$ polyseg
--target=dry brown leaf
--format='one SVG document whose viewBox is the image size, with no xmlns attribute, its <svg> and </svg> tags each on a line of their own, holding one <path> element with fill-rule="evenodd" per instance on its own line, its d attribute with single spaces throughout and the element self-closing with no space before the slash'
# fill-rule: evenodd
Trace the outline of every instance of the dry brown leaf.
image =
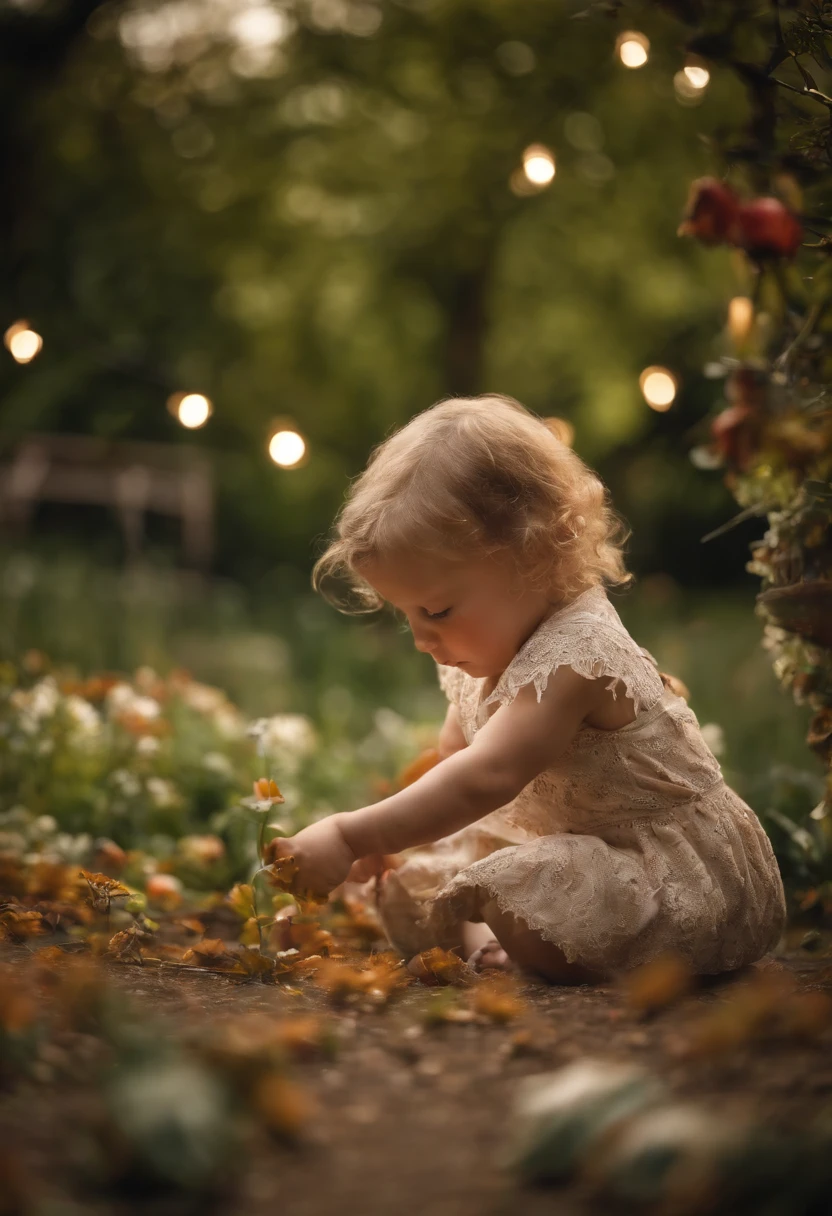
<svg viewBox="0 0 832 1216">
<path fill-rule="evenodd" d="M 251 1105 L 270 1130 L 279 1136 L 292 1140 L 296 1139 L 306 1126 L 312 1122 L 318 1114 L 318 1107 L 312 1095 L 303 1087 L 274 1070 L 257 1079 L 251 1091 Z"/>
<path fill-rule="evenodd" d="M 289 969 L 275 962 L 275 960 L 253 948 L 245 948 L 235 956 L 236 967 L 241 973 L 251 977 L 273 975 L 276 971 L 281 972 Z"/>
<path fill-rule="evenodd" d="M 142 949 L 142 956 L 146 959 L 154 958 L 159 960 L 173 962 L 183 962 L 187 951 L 186 947 L 176 943 L 168 943 L 162 942 L 157 939 Z"/>
<path fill-rule="evenodd" d="M 35 936 L 44 934 L 47 930 L 40 912 L 28 910 L 17 904 L 7 903 L 0 906 L 0 937 L 7 937 L 12 940 L 21 941 Z"/>
<path fill-rule="evenodd" d="M 321 959 L 316 971 L 315 983 L 323 989 L 334 1003 L 340 1003 L 350 998 L 358 997 L 367 998 L 374 1004 L 383 1004 L 398 990 L 409 983 L 411 977 L 401 962 L 383 959 L 362 969 L 331 959 Z"/>
<path fill-rule="evenodd" d="M 484 980 L 471 990 L 469 997 L 470 1008 L 477 1014 L 494 1022 L 506 1023 L 521 1015 L 526 1009 L 525 1003 L 520 997 L 515 984 L 509 977 L 495 977 Z"/>
<path fill-rule="evenodd" d="M 256 916 L 253 889 L 250 884 L 238 883 L 231 888 L 226 897 L 228 903 L 241 920 L 246 921 Z"/>
<path fill-rule="evenodd" d="M 187 916 L 176 919 L 173 923 L 183 928 L 189 933 L 197 935 L 201 935 L 205 933 L 205 925 L 201 920 L 193 916 Z"/>
<path fill-rule="evenodd" d="M 189 964 L 193 963 L 200 966 L 212 966 L 224 968 L 233 967 L 238 961 L 237 955 L 230 949 L 228 944 L 219 939 L 204 939 L 194 944 L 182 957 L 182 962 Z"/>
<path fill-rule="evenodd" d="M 48 967 L 59 964 L 67 957 L 65 951 L 57 946 L 48 946 L 38 949 L 34 957 L 37 963 Z"/>
<path fill-rule="evenodd" d="M 133 893 L 124 884 L 104 874 L 88 872 L 82 869 L 79 873 L 88 886 L 88 900 L 97 911 L 107 911 L 113 898 L 128 898 Z"/>
<path fill-rule="evenodd" d="M 141 942 L 149 936 L 135 925 L 133 925 L 116 933 L 110 938 L 108 945 L 108 953 L 118 959 L 141 963 L 142 959 L 141 950 Z"/>
<path fill-rule="evenodd" d="M 286 1019 L 276 1024 L 275 1030 L 278 1044 L 287 1054 L 296 1059 L 306 1061 L 327 1053 L 333 1045 L 332 1029 L 322 1019 L 315 1015 L 305 1015 Z"/>
<path fill-rule="evenodd" d="M 342 907 L 333 911 L 328 921 L 331 930 L 337 937 L 357 946 L 369 945 L 384 938 L 384 931 L 377 916 L 371 908 L 361 900 L 345 895 L 340 902 Z"/>
<path fill-rule="evenodd" d="M 77 871 L 60 863 L 41 859 L 28 869 L 25 880 L 26 893 L 34 899 L 41 900 L 53 899 L 64 900 L 69 903 L 77 901 L 82 889 Z M 7 888 L 0 877 L 0 887 Z"/>
<path fill-rule="evenodd" d="M 737 985 L 720 1003 L 694 1022 L 682 1047 L 682 1054 L 696 1057 L 714 1055 L 735 1049 L 754 1040 L 767 1037 L 776 1031 L 780 1014 L 792 995 L 795 984 L 791 977 L 782 972 L 772 970 L 761 972 L 750 980 Z"/>
<path fill-rule="evenodd" d="M 689 993 L 694 986 L 694 977 L 689 964 L 681 955 L 667 952 L 623 976 L 621 984 L 626 1005 L 640 1015 L 647 1016 L 669 1006 Z"/>
<path fill-rule="evenodd" d="M 444 950 L 439 947 L 420 953 L 411 963 L 411 972 L 421 982 L 429 986 L 444 985 L 455 985 L 464 986 L 474 982 L 475 974 L 469 966 L 454 952 Z"/>
<path fill-rule="evenodd" d="M 271 932 L 270 943 L 279 951 L 296 949 L 300 958 L 316 955 L 328 954 L 333 946 L 333 935 L 316 923 L 289 917 L 276 920 Z"/>
<path fill-rule="evenodd" d="M 265 867 L 270 883 L 279 889 L 294 893 L 294 885 L 299 868 L 293 856 L 288 855 L 278 857 L 269 865 Z"/>
<path fill-rule="evenodd" d="M 12 972 L 8 970 L 0 974 L 0 1027 L 8 1033 L 17 1033 L 31 1025 L 37 1014 L 37 1005 L 33 996 L 16 982 Z"/>
</svg>

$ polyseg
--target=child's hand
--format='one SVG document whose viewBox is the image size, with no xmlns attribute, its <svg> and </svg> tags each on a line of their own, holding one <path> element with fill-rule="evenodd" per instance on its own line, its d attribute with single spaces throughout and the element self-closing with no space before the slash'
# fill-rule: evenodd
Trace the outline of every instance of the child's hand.
<svg viewBox="0 0 832 1216">
<path fill-rule="evenodd" d="M 348 876 L 348 881 L 356 883 L 365 883 L 371 879 L 380 877 L 386 870 L 398 868 L 401 863 L 397 854 L 386 854 L 374 853 L 361 858 L 354 863 Z"/>
<path fill-rule="evenodd" d="M 340 828 L 337 815 L 333 815 L 304 829 L 293 837 L 272 839 L 265 847 L 264 859 L 268 865 L 282 857 L 292 856 L 298 868 L 295 883 L 298 893 L 307 892 L 322 897 L 328 896 L 330 892 L 344 882 L 357 859 L 346 842 Z"/>
</svg>

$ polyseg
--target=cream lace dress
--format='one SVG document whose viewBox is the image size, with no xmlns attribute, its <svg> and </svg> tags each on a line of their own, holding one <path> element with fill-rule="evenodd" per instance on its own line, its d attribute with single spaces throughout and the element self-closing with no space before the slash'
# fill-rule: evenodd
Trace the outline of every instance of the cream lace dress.
<svg viewBox="0 0 832 1216">
<path fill-rule="evenodd" d="M 561 949 L 568 960 L 609 974 L 635 967 L 667 949 L 683 954 L 697 973 L 718 973 L 756 961 L 776 944 L 786 921 L 784 891 L 770 842 L 755 814 L 725 783 L 718 763 L 701 736 L 697 719 L 684 700 L 665 687 L 653 658 L 630 637 L 602 587 L 595 587 L 543 622 L 521 648 L 487 696 L 486 683 L 455 668 L 438 667 L 441 687 L 456 706 L 468 744 L 489 718 L 489 707 L 509 704 L 522 686 L 533 684 L 540 700 L 550 673 L 565 664 L 586 677 L 609 677 L 609 688 L 622 681 L 638 715 L 631 724 L 612 731 L 583 726 L 556 765 L 538 775 L 511 803 L 434 844 L 405 851 L 403 867 L 389 874 L 378 909 L 392 943 L 408 956 L 435 945 L 456 945 L 461 921 L 484 921 L 489 904 L 520 918 Z"/>
</svg>

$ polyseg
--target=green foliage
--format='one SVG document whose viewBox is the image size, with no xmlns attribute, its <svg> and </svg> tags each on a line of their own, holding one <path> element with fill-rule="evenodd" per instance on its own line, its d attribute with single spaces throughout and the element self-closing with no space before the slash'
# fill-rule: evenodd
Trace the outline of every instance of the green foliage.
<svg viewBox="0 0 832 1216">
<path fill-rule="evenodd" d="M 699 450 L 699 464 L 725 467 L 725 481 L 748 516 L 767 516 L 768 530 L 754 547 L 749 570 L 763 579 L 757 609 L 767 623 L 764 644 L 773 656 L 776 675 L 796 699 L 815 710 L 806 740 L 829 769 L 826 795 L 817 812 L 820 819 L 832 814 L 832 438 L 832 237 L 828 233 L 832 186 L 829 121 L 832 110 L 832 9 L 828 3 L 806 0 L 782 6 L 777 0 L 765 10 L 749 3 L 702 6 L 668 5 L 689 27 L 685 45 L 734 75 L 745 91 L 748 104 L 713 146 L 731 181 L 694 183 L 685 229 L 706 243 L 734 245 L 742 290 L 750 297 L 729 326 L 735 350 L 714 369 L 725 376 L 725 409 L 712 421 L 709 446 Z"/>
<path fill-rule="evenodd" d="M 713 132 L 739 99 L 729 74 L 714 79 L 699 107 L 679 104 L 671 80 L 681 64 L 674 24 L 649 6 L 639 12 L 653 40 L 650 65 L 638 72 L 624 70 L 613 52 L 617 25 L 573 20 L 574 5 L 456 1 L 356 5 L 286 1 L 270 9 L 281 35 L 271 47 L 246 45 L 219 10 L 193 5 L 199 35 L 177 35 L 164 7 L 138 1 L 122 9 L 107 4 L 61 45 L 57 73 L 13 76 L 18 175 L 13 175 L 10 278 L 0 289 L 0 315 L 29 317 L 46 337 L 43 353 L 27 368 L 5 364 L 0 379 L 3 431 L 68 430 L 181 442 L 184 434 L 163 408 L 167 393 L 182 388 L 208 392 L 217 408 L 205 431 L 189 438 L 214 453 L 221 498 L 221 554 L 224 568 L 247 577 L 280 556 L 304 567 L 341 499 L 344 485 L 387 431 L 445 393 L 495 389 L 514 394 L 538 412 L 572 418 L 580 452 L 596 463 L 637 440 L 677 469 L 682 457 L 662 440 L 697 417 L 697 367 L 709 355 L 707 331 L 729 269 L 674 236 L 688 178 L 705 169 L 707 152 L 696 132 Z M 636 383 L 642 367 L 669 361 L 691 390 L 675 421 L 647 411 Z M 273 418 L 291 415 L 310 441 L 311 458 L 303 468 L 278 472 L 264 452 Z M 539 141 L 553 149 L 558 171 L 551 188 L 533 195 L 512 191 L 524 148 Z M 9 59 L 37 55 L 14 40 L 42 28 L 39 15 L 5 17 Z M 630 508 L 625 478 L 619 507 Z"/>
</svg>

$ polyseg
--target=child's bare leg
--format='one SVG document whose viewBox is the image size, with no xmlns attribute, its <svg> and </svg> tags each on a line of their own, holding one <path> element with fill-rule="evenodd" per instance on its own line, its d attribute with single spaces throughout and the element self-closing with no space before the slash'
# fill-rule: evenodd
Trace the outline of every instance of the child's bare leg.
<svg viewBox="0 0 832 1216">
<path fill-rule="evenodd" d="M 461 930 L 463 956 L 477 970 L 495 969 L 504 970 L 511 969 L 513 965 L 490 925 L 485 923 L 465 922 Z"/>
<path fill-rule="evenodd" d="M 539 933 L 529 928 L 524 921 L 500 910 L 493 900 L 483 910 L 489 926 L 501 947 L 511 961 L 524 970 L 530 971 L 554 983 L 563 984 L 594 984 L 606 982 L 609 977 L 569 961 L 558 947 L 542 938 Z"/>
</svg>

